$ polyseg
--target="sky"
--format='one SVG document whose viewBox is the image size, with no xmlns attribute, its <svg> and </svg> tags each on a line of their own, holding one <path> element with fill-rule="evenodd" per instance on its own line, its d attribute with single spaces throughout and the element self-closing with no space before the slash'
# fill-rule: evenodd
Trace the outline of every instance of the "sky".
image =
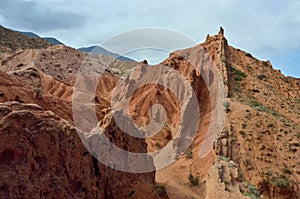
<svg viewBox="0 0 300 199">
<path fill-rule="evenodd" d="M 91 0 L 85 1 L 77 0 L 0 0 L 0 24 L 11 29 L 34 32 L 41 36 L 53 36 L 67 45 L 78 48 L 79 47 L 95 45 L 99 44 L 113 36 L 130 30 L 148 27 L 152 27 L 173 30 L 185 35 L 198 43 L 203 42 L 207 34 L 213 35 L 217 33 L 221 25 L 225 30 L 225 35 L 230 45 L 248 52 L 259 59 L 264 60 L 271 60 L 274 68 L 279 69 L 286 75 L 300 77 L 300 1 L 290 0 L 254 0 L 250 1 L 232 0 L 171 0 L 151 0 L 127 0 Z M 153 55 L 153 53 L 147 53 L 144 49 L 138 56 L 142 57 L 141 54 L 147 56 Z M 162 52 L 161 59 L 167 56 L 167 52 Z"/>
</svg>

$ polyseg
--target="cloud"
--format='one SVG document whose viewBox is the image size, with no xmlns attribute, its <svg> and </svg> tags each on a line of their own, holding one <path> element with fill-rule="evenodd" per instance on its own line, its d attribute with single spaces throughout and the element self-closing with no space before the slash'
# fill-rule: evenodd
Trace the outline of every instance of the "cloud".
<svg viewBox="0 0 300 199">
<path fill-rule="evenodd" d="M 73 28 L 81 25 L 84 21 L 84 17 L 78 15 L 72 12 L 61 12 L 56 9 L 57 4 L 54 3 L 48 7 L 44 7 L 40 6 L 37 2 L 33 1 L 28 1 L 6 0 L 1 0 L 0 14 L 2 17 L 2 21 L 11 26 L 21 28 L 19 29 L 33 30 L 41 32 L 51 31 L 56 30 Z"/>
<path fill-rule="evenodd" d="M 269 0 L 262 1 L 260 0 L 244 1 L 236 0 L 192 0 L 188 1 L 174 0 L 166 0 L 162 1 L 156 0 L 134 0 L 130 1 L 110 0 L 90 0 L 86 1 L 78 0 L 45 0 L 41 1 L 35 0 L 28 1 L 6 0 L 1 0 L 0 13 L 0 22 L 4 21 L 4 26 L 6 25 L 15 29 L 25 29 L 33 31 L 46 36 L 50 35 L 57 37 L 66 44 L 76 47 L 98 44 L 114 35 L 137 28 L 150 27 L 166 28 L 180 32 L 201 43 L 209 32 L 210 35 L 217 33 L 219 26 L 225 27 L 225 35 L 231 45 L 249 52 L 260 59 L 270 59 L 275 66 L 280 66 L 282 72 L 291 75 L 291 69 L 295 70 L 294 74 L 298 75 L 300 71 L 298 62 L 290 62 L 289 59 L 295 59 L 293 52 L 299 52 L 300 46 L 300 15 L 298 14 L 300 9 L 300 2 L 292 0 L 279 1 Z M 285 56 L 281 56 L 279 61 L 278 54 L 285 54 Z M 289 66 L 285 65 L 285 61 Z"/>
</svg>

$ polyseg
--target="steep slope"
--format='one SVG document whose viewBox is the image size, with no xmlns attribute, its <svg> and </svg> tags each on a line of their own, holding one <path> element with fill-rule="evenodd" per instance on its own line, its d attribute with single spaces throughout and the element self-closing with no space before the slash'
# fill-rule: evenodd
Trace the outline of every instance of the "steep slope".
<svg viewBox="0 0 300 199">
<path fill-rule="evenodd" d="M 38 106 L 33 104 L 24 104 L 16 102 L 8 102 L 4 103 L 0 103 L 0 134 L 1 138 L 0 153 L 0 197 L 3 198 L 70 198 L 127 198 L 134 189 L 134 198 L 156 198 L 158 197 L 153 190 L 154 176 L 154 172 L 142 174 L 133 174 L 116 171 L 101 164 L 84 148 L 75 128 L 68 122 L 60 118 L 51 111 L 45 111 Z M 122 144 L 132 150 L 146 150 L 144 142 L 131 139 L 125 135 L 121 135 L 125 141 Z M 115 139 L 111 133 L 107 133 L 107 137 Z M 111 130 L 115 124 L 112 123 L 107 126 Z M 115 134 L 121 131 L 114 129 Z"/>
<path fill-rule="evenodd" d="M 71 102 L 64 99 L 59 98 L 50 94 L 43 92 L 40 86 L 36 85 L 30 85 L 26 82 L 19 78 L 0 71 L 0 102 L 3 103 L 7 101 L 17 101 L 23 103 L 37 104 L 42 107 L 46 110 L 50 110 L 54 112 L 61 117 L 69 121 L 72 121 L 72 115 L 70 114 L 71 110 Z"/>
<path fill-rule="evenodd" d="M 37 49 L 49 47 L 51 44 L 48 42 L 42 39 L 38 38 L 32 38 L 27 36 L 23 34 L 6 28 L 2 26 L 0 26 L 0 52 L 2 53 L 15 51 L 19 49 Z"/>
<path fill-rule="evenodd" d="M 232 158 L 239 166 L 244 179 L 253 183 L 266 198 L 298 198 L 300 194 L 299 153 L 300 109 L 299 102 L 300 93 L 299 80 L 291 77 L 286 77 L 279 71 L 274 70 L 270 62 L 260 61 L 254 58 L 248 53 L 229 47 L 225 47 L 226 64 L 229 72 L 229 95 L 232 99 L 231 111 L 228 115 L 228 121 L 233 124 L 234 132 L 234 136 L 238 141 L 232 145 Z"/>
<path fill-rule="evenodd" d="M 84 147 L 73 125 L 72 102 L 73 85 L 79 68 L 85 59 L 93 67 L 97 67 L 96 59 L 69 47 L 57 45 L 44 49 L 31 49 L 14 52 L 3 60 L 0 67 L 0 85 L 1 119 L 0 123 L 1 143 L 0 155 L 1 159 L 0 168 L 1 166 L 0 193 L 1 197 L 27 198 L 56 197 L 63 198 L 67 197 L 76 198 L 128 198 L 158 198 L 159 196 L 154 190 L 154 182 L 155 172 L 132 174 L 111 169 L 97 161 Z M 110 106 L 109 98 L 112 90 L 119 77 L 108 70 L 105 70 L 99 82 L 95 97 L 97 115 L 100 121 L 106 116 L 104 110 Z M 108 138 L 128 149 L 134 151 L 146 151 L 147 147 L 145 141 L 141 139 L 137 140 L 125 134 L 117 127 L 113 120 L 109 119 L 105 127 L 105 131 Z M 112 63 L 112 58 L 106 57 L 101 59 L 116 69 L 124 63 L 118 60 Z"/>
<path fill-rule="evenodd" d="M 192 157 L 188 159 L 183 156 L 173 164 L 157 173 L 157 180 L 167 186 L 170 198 L 183 198 L 197 194 L 199 198 L 241 198 L 245 195 L 258 198 L 262 195 L 266 198 L 298 198 L 299 194 L 299 133 L 300 129 L 299 112 L 299 101 L 300 95 L 299 80 L 291 77 L 286 77 L 278 71 L 274 70 L 269 62 L 260 61 L 254 58 L 249 54 L 228 45 L 224 35 L 222 28 L 217 36 L 208 36 L 205 42 L 200 45 L 210 54 L 222 77 L 228 99 L 223 108 L 227 110 L 226 121 L 223 131 L 219 132 L 215 143 L 214 151 L 204 158 L 199 159 L 197 155 L 204 139 L 203 135 L 199 130 L 191 148 Z M 174 53 L 163 63 L 178 70 L 187 77 L 191 70 L 188 63 Z M 200 176 L 200 187 L 190 188 L 188 178 L 189 174 Z M 187 189 L 194 193 L 180 194 Z M 189 54 L 190 49 L 183 50 L 183 54 Z M 207 128 L 204 122 L 199 129 Z M 192 87 L 197 91 L 196 84 Z M 206 95 L 201 94 L 203 100 Z M 202 104 L 208 104 L 202 100 Z M 206 191 L 202 187 L 206 185 Z M 196 50 L 197 46 L 191 49 Z M 207 113 L 211 111 L 206 109 Z"/>
</svg>

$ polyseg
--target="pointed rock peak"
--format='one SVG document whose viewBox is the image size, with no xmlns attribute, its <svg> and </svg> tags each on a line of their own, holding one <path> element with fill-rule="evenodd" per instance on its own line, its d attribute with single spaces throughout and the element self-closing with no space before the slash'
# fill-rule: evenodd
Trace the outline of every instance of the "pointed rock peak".
<svg viewBox="0 0 300 199">
<path fill-rule="evenodd" d="M 217 35 L 212 36 L 211 37 L 208 33 L 206 37 L 206 42 L 216 41 L 221 39 L 222 40 L 226 40 L 224 36 L 224 30 L 221 26 L 220 29 Z"/>
<path fill-rule="evenodd" d="M 208 41 L 210 37 L 209 33 L 208 35 L 207 33 L 206 40 L 207 41 Z"/>
<path fill-rule="evenodd" d="M 148 65 L 148 61 L 147 60 L 143 60 L 142 64 Z"/>
<path fill-rule="evenodd" d="M 224 30 L 221 26 L 220 29 L 218 33 L 218 35 L 224 37 Z"/>
<path fill-rule="evenodd" d="M 138 66 L 147 66 L 148 65 L 148 61 L 146 60 L 142 60 L 144 61 L 139 62 Z"/>
</svg>

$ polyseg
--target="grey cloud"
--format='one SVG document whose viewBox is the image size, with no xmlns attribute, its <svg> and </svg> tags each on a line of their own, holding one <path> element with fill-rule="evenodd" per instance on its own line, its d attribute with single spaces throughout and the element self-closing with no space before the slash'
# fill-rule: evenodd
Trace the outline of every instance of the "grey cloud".
<svg viewBox="0 0 300 199">
<path fill-rule="evenodd" d="M 82 25 L 84 21 L 84 17 L 71 12 L 62 12 L 55 10 L 55 6 L 60 7 L 54 3 L 48 8 L 43 7 L 39 6 L 36 2 L 32 1 L 3 0 L 1 0 L 0 14 L 4 19 L 4 20 L 8 25 L 19 27 L 23 29 L 38 31 L 44 32 L 45 31 L 50 31 L 75 27 Z"/>
</svg>

